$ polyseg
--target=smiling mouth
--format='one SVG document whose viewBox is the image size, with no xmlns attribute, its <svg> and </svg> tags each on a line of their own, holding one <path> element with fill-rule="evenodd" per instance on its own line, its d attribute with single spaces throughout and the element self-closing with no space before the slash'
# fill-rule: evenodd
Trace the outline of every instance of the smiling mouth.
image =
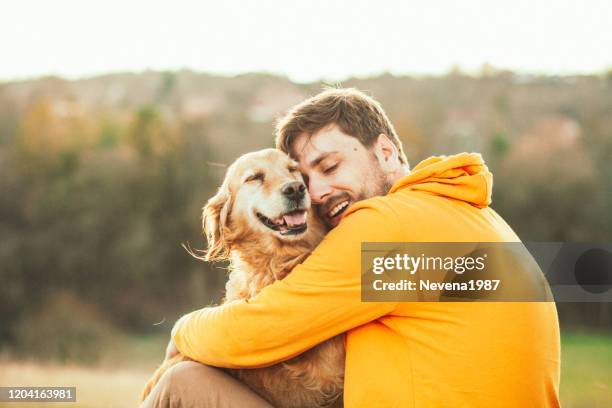
<svg viewBox="0 0 612 408">
<path fill-rule="evenodd" d="M 264 225 L 270 229 L 278 232 L 282 235 L 297 235 L 307 231 L 306 210 L 296 210 L 285 214 L 275 219 L 271 219 L 258 212 L 255 214 Z"/>
<path fill-rule="evenodd" d="M 351 200 L 345 200 L 341 201 L 335 205 L 328 211 L 326 215 L 330 220 L 340 215 L 349 207 L 350 201 Z"/>
</svg>

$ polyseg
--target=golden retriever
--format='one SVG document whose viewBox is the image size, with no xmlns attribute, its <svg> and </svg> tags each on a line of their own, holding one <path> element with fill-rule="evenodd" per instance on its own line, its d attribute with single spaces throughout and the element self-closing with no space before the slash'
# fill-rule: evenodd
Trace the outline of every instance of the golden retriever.
<svg viewBox="0 0 612 408">
<path fill-rule="evenodd" d="M 296 162 L 277 149 L 267 149 L 243 155 L 229 167 L 222 185 L 215 196 L 210 199 L 203 210 L 203 229 L 208 241 L 208 249 L 203 258 L 208 261 L 230 260 L 230 272 L 224 301 L 247 299 L 256 295 L 261 289 L 277 280 L 282 279 L 298 264 L 302 262 L 323 237 L 326 229 L 311 209 L 310 200 Z M 246 369 L 224 369 L 278 408 L 302 407 L 321 407 L 342 406 L 342 397 L 344 373 L 344 335 L 339 335 L 289 360 L 266 368 Z M 165 361 L 146 386 L 142 394 L 143 401 L 163 373 L 171 366 L 188 358 L 180 354 Z"/>
</svg>

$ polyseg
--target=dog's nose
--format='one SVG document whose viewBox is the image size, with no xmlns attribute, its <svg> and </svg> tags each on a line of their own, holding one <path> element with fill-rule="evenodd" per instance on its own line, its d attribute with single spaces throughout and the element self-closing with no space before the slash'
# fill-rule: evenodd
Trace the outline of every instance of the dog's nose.
<svg viewBox="0 0 612 408">
<path fill-rule="evenodd" d="M 305 195 L 306 187 L 303 182 L 296 181 L 294 182 L 290 182 L 285 184 L 281 189 L 281 193 L 288 198 L 296 200 L 303 198 Z"/>
</svg>

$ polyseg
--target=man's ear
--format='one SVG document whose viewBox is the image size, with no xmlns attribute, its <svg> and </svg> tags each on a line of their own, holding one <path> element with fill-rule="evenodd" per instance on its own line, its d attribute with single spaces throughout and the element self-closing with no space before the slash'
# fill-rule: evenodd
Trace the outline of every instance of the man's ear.
<svg viewBox="0 0 612 408">
<path fill-rule="evenodd" d="M 397 171 L 397 167 L 400 162 L 397 148 L 386 134 L 380 133 L 374 144 L 373 149 L 374 153 L 378 160 L 381 168 L 386 173 Z"/>
<path fill-rule="evenodd" d="M 204 235 L 206 236 L 208 243 L 208 247 L 204 259 L 207 261 L 225 260 L 229 254 L 229 244 L 226 238 L 227 221 L 232 205 L 232 198 L 228 187 L 225 183 L 219 190 L 216 195 L 209 200 L 203 209 L 202 223 Z"/>
</svg>

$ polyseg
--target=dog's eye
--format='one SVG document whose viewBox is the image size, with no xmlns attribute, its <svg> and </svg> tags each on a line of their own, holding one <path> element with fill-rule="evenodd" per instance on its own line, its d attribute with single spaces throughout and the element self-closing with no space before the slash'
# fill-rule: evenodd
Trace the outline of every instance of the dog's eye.
<svg viewBox="0 0 612 408">
<path fill-rule="evenodd" d="M 251 175 L 245 179 L 245 183 L 251 182 L 254 181 L 258 181 L 263 182 L 264 178 L 264 173 L 260 172 L 258 172 Z"/>
<path fill-rule="evenodd" d="M 298 171 L 298 167 L 292 166 L 288 168 L 288 171 L 291 173 L 297 172 Z"/>
</svg>

